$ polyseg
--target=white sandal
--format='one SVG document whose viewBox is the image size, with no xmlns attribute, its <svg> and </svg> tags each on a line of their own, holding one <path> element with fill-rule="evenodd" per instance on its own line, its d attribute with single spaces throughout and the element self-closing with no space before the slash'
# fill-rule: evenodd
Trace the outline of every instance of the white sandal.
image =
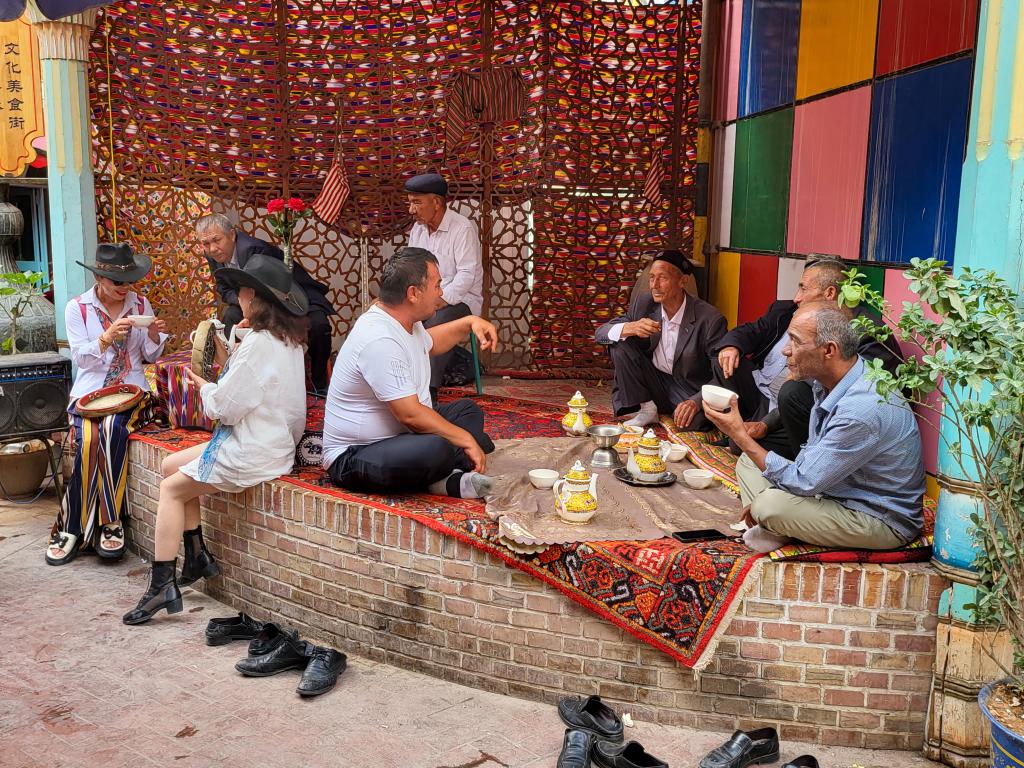
<svg viewBox="0 0 1024 768">
<path fill-rule="evenodd" d="M 99 557 L 109 559 L 117 559 L 123 556 L 125 545 L 125 539 L 123 526 L 119 523 L 105 524 L 101 528 L 98 544 L 96 548 L 96 553 Z M 116 545 L 112 547 L 106 546 L 111 543 Z"/>
<path fill-rule="evenodd" d="M 46 552 L 45 559 L 48 564 L 57 566 L 65 564 L 71 561 L 78 554 L 78 537 L 73 534 L 62 532 L 56 532 L 51 537 Z"/>
</svg>

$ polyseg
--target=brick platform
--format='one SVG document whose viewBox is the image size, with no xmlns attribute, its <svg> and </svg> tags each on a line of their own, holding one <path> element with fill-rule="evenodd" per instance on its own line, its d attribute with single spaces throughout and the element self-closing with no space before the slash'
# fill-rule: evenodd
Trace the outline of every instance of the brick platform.
<svg viewBox="0 0 1024 768">
<path fill-rule="evenodd" d="M 922 746 L 928 689 L 935 652 L 936 606 L 947 582 L 927 565 L 877 566 L 770 563 L 739 609 L 708 669 L 698 675 L 589 612 L 550 587 L 476 549 L 403 518 L 274 481 L 240 494 L 211 497 L 203 508 L 204 533 L 223 571 L 209 588 L 210 594 L 259 617 L 280 619 L 343 650 L 476 688 L 553 703 L 566 692 L 599 693 L 641 720 L 725 731 L 774 724 L 783 739 L 872 748 L 917 749 Z M 162 449 L 133 441 L 130 450 L 130 545 L 150 558 Z"/>
</svg>

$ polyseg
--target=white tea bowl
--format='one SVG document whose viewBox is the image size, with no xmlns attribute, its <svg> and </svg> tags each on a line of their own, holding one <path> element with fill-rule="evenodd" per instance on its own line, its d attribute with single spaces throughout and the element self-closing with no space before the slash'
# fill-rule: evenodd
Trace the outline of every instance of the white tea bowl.
<svg viewBox="0 0 1024 768">
<path fill-rule="evenodd" d="M 558 471 L 547 469 L 533 469 L 528 472 L 528 476 L 531 483 L 535 488 L 542 489 L 548 489 L 552 488 L 559 477 Z"/>
<path fill-rule="evenodd" d="M 704 489 L 709 487 L 715 482 L 715 477 L 713 473 L 707 470 L 699 469 L 688 469 L 683 472 L 684 482 L 690 487 L 696 489 Z"/>
<path fill-rule="evenodd" d="M 125 317 L 136 327 L 145 328 L 152 324 L 156 319 L 156 317 L 152 315 L 129 315 Z"/>
<path fill-rule="evenodd" d="M 725 388 L 710 384 L 702 385 L 701 391 L 703 402 L 707 403 L 710 407 L 718 411 L 724 411 L 730 407 L 731 400 L 735 395 L 735 393 Z"/>
</svg>

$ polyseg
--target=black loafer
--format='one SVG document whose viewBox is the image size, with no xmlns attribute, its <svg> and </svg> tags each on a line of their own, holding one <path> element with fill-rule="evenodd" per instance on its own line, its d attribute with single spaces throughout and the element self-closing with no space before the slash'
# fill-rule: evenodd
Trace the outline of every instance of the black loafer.
<svg viewBox="0 0 1024 768">
<path fill-rule="evenodd" d="M 668 764 L 661 760 L 649 754 L 638 742 L 630 741 L 624 744 L 614 744 L 599 740 L 594 746 L 592 756 L 595 764 L 601 768 L 668 768 Z"/>
<path fill-rule="evenodd" d="M 621 720 L 612 709 L 601 701 L 600 696 L 593 695 L 585 699 L 581 697 L 565 697 L 559 701 L 558 712 L 561 720 L 572 729 L 585 731 L 597 737 L 617 743 L 623 742 L 623 726 Z"/>
<path fill-rule="evenodd" d="M 284 629 L 272 622 L 268 622 L 262 625 L 262 629 L 251 639 L 248 648 L 248 656 L 256 656 L 265 655 L 287 640 L 298 641 L 298 631 Z"/>
<path fill-rule="evenodd" d="M 254 677 L 261 677 L 274 675 L 287 670 L 296 669 L 305 669 L 313 653 L 314 646 L 307 642 L 288 637 L 267 654 L 248 657 L 237 662 L 235 666 L 236 670 L 245 676 Z"/>
<path fill-rule="evenodd" d="M 779 757 L 779 743 L 777 731 L 773 728 L 767 727 L 748 732 L 737 730 L 727 742 L 708 753 L 699 763 L 699 768 L 742 768 L 753 763 L 766 763 L 775 762 Z"/>
<path fill-rule="evenodd" d="M 815 756 L 809 755 L 802 755 L 787 763 L 783 768 L 819 768 L 819 764 Z"/>
<path fill-rule="evenodd" d="M 308 697 L 320 695 L 332 689 L 336 683 L 338 676 L 346 669 L 347 659 L 345 654 L 330 648 L 316 646 L 296 690 L 300 695 Z"/>
<path fill-rule="evenodd" d="M 564 736 L 563 746 L 556 764 L 556 768 L 590 768 L 590 750 L 593 737 L 587 731 L 567 729 Z"/>
<path fill-rule="evenodd" d="M 264 623 L 253 619 L 243 612 L 239 612 L 236 617 L 213 618 L 208 622 L 205 632 L 207 646 L 220 646 L 238 640 L 250 640 L 256 637 L 264 627 Z"/>
</svg>

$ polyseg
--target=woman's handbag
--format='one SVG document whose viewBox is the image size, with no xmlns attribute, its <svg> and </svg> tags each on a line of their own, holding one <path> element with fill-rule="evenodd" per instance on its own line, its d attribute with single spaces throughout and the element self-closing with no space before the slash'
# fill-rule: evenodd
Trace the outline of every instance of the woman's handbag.
<svg viewBox="0 0 1024 768">
<path fill-rule="evenodd" d="M 74 409 L 77 414 L 85 418 L 100 418 L 113 414 L 131 410 L 139 404 L 145 396 L 145 391 L 133 384 L 120 383 L 108 386 L 83 395 L 75 404 Z"/>
</svg>

